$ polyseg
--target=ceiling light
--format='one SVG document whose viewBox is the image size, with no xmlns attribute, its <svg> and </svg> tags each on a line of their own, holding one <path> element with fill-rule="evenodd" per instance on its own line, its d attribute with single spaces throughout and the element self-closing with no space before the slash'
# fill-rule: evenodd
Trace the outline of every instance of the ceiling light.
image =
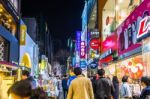
<svg viewBox="0 0 150 99">
<path fill-rule="evenodd" d="M 123 1 L 124 0 L 119 0 L 119 3 L 122 3 Z"/>
<path fill-rule="evenodd" d="M 117 5 L 116 4 L 115 10 L 118 11 L 119 10 L 119 6 Z"/>
</svg>

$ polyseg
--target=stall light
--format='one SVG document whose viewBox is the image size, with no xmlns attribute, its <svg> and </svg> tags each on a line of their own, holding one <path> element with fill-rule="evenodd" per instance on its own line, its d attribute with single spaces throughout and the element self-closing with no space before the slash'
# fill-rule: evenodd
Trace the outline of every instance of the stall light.
<svg viewBox="0 0 150 99">
<path fill-rule="evenodd" d="M 12 21 L 12 19 L 8 19 L 8 22 L 11 23 Z"/>
<path fill-rule="evenodd" d="M 0 12 L 3 12 L 3 10 L 4 9 L 0 8 Z"/>
<path fill-rule="evenodd" d="M 95 17 L 97 15 L 94 14 L 91 16 Z"/>
<path fill-rule="evenodd" d="M 119 3 L 122 3 L 123 1 L 124 0 L 119 0 Z"/>
<path fill-rule="evenodd" d="M 116 4 L 115 10 L 118 11 L 119 10 L 119 6 L 117 5 Z"/>
</svg>

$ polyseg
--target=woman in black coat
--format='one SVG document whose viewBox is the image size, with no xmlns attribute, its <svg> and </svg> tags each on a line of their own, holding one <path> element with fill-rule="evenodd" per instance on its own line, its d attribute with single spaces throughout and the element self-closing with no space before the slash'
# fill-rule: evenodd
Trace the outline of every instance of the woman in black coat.
<svg viewBox="0 0 150 99">
<path fill-rule="evenodd" d="M 113 99 L 119 99 L 119 81 L 117 77 L 118 76 L 113 76 L 113 80 L 112 80 L 114 88 L 115 88 L 115 92 L 113 94 Z"/>
</svg>

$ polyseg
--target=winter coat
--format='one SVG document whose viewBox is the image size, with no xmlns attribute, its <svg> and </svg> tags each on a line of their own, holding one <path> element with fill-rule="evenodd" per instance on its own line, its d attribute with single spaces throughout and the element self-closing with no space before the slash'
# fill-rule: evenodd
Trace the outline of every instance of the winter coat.
<svg viewBox="0 0 150 99">
<path fill-rule="evenodd" d="M 147 87 L 143 89 L 141 94 L 140 99 L 150 99 L 150 86 Z"/>
<path fill-rule="evenodd" d="M 82 76 L 83 75 L 79 75 L 77 78 L 72 81 L 70 86 L 69 89 L 67 99 L 94 99 L 93 89 L 92 86 L 90 79 L 87 78 Z"/>
<path fill-rule="evenodd" d="M 111 81 L 111 80 L 108 79 L 103 77 L 101 77 L 97 80 L 96 87 L 96 97 L 94 98 L 99 99 L 111 99 L 111 97 L 115 90 L 113 85 Z"/>
</svg>

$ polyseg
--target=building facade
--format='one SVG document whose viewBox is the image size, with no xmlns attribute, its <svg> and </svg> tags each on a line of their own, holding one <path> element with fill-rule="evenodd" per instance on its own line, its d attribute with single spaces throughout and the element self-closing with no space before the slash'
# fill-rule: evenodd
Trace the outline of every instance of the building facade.
<svg viewBox="0 0 150 99">
<path fill-rule="evenodd" d="M 0 61 L 5 61 L 9 62 L 18 63 L 19 59 L 19 29 L 20 29 L 19 25 L 20 21 L 19 17 L 20 13 L 20 0 L 0 0 Z"/>
</svg>

